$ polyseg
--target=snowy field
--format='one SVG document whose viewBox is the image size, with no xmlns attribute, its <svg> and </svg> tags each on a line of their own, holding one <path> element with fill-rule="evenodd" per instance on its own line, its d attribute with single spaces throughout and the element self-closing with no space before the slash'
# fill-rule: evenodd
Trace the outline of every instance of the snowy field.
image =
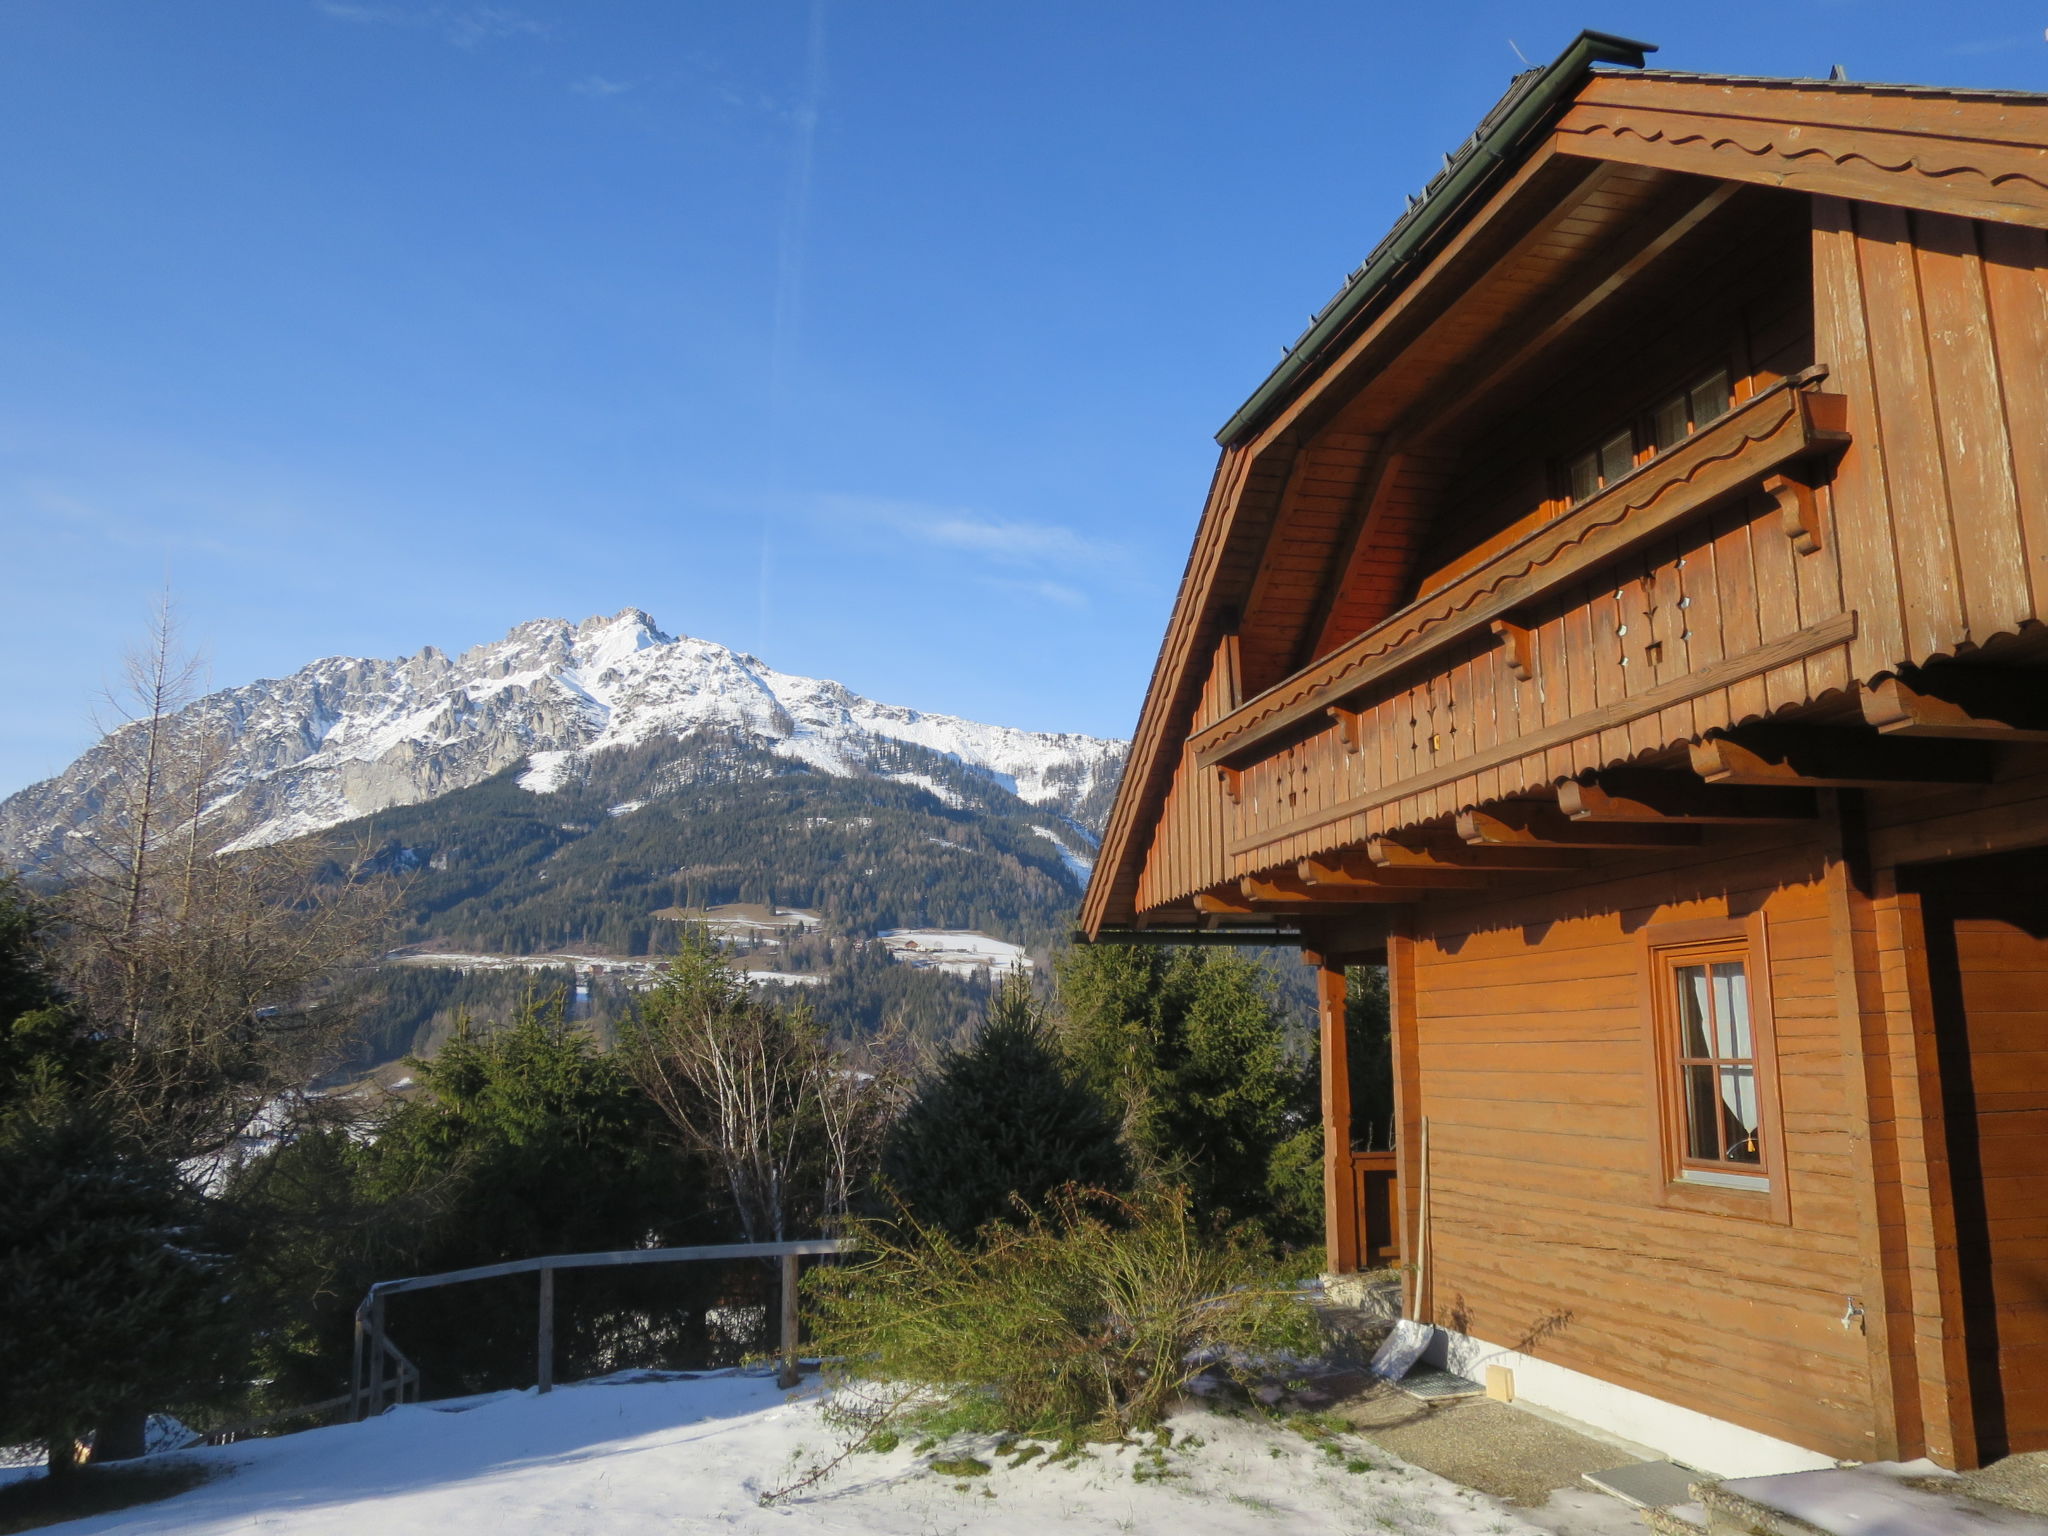
<svg viewBox="0 0 2048 1536">
<path fill-rule="evenodd" d="M 936 969 L 965 977 L 1031 969 L 1032 962 L 1021 947 L 974 931 L 922 930 L 884 930 L 878 938 L 895 961 L 919 968 Z"/>
<path fill-rule="evenodd" d="M 1175 1536 L 1273 1536 L 1283 1532 L 1520 1536 L 1540 1530 L 1590 1534 L 1638 1530 L 1631 1511 L 1598 1495 L 1562 1496 L 1578 1513 L 1517 1511 L 1357 1443 L 1351 1466 L 1283 1428 L 1195 1413 L 1175 1420 L 1175 1447 L 1161 1456 L 1138 1447 L 1095 1447 L 1079 1462 L 1011 1466 L 986 1440 L 953 1442 L 920 1457 L 906 1444 L 886 1454 L 858 1453 L 817 1486 L 767 1508 L 759 1500 L 838 1451 L 812 1386 L 787 1395 L 763 1377 L 725 1376 L 686 1381 L 579 1384 L 540 1398 L 528 1392 L 485 1399 L 460 1411 L 415 1404 L 375 1420 L 185 1454 L 220 1467 L 222 1475 L 174 1499 L 49 1528 L 73 1536 L 96 1532 L 234 1536 L 600 1536 L 659 1531 L 909 1536 L 1170 1532 Z M 935 1456 L 970 1456 L 994 1463 L 988 1476 L 939 1475 L 926 1464 Z M 1134 1478 L 1161 1465 L 1164 1478 Z"/>
</svg>

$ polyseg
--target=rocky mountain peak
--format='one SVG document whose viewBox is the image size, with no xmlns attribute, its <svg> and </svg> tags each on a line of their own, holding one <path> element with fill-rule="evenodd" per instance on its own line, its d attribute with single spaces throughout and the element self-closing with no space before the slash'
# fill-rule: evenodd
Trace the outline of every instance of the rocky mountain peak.
<svg viewBox="0 0 2048 1536">
<path fill-rule="evenodd" d="M 283 840 L 390 807 L 421 803 L 525 762 L 519 785 L 536 794 L 550 794 L 599 754 L 710 730 L 743 737 L 816 771 L 845 778 L 869 772 L 876 740 L 907 742 L 941 754 L 1086 831 L 1121 771 L 1126 743 L 1084 736 L 1020 731 L 868 700 L 836 682 L 785 674 L 717 642 L 666 634 L 646 611 L 630 607 L 584 620 L 536 619 L 452 658 L 431 645 L 398 660 L 334 657 L 314 662 L 294 673 L 212 693 L 190 705 L 182 721 L 232 745 L 213 814 L 231 819 L 244 846 Z M 57 776 L 0 801 L 0 862 L 32 868 L 55 862 L 72 830 L 89 825 L 117 758 L 104 741 Z"/>
</svg>

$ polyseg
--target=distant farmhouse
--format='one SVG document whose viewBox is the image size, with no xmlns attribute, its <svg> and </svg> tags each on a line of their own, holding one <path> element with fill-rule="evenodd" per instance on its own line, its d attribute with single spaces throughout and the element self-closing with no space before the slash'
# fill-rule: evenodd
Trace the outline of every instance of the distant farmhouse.
<svg viewBox="0 0 2048 1536">
<path fill-rule="evenodd" d="M 2048 1445 L 2048 293 L 2048 96 L 1648 71 L 1643 46 L 1591 33 L 1513 86 L 1232 420 L 1083 915 L 1097 939 L 1297 944 L 1321 968 L 1329 1237 L 1334 1268 L 1397 1255 L 1412 1314 L 1444 1327 L 1454 1369 L 1506 1368 L 1516 1395 L 1728 1474 L 1924 1455 L 1958 1468 Z M 1398 1130 L 1392 1198 L 1375 1202 L 1370 1156 L 1353 1152 L 1343 1012 L 1346 963 L 1389 965 Z"/>
</svg>

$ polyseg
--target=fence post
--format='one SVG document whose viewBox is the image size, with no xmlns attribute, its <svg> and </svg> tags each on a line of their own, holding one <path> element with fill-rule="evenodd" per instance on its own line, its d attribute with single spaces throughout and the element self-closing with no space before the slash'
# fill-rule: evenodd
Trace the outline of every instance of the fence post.
<svg viewBox="0 0 2048 1536">
<path fill-rule="evenodd" d="M 364 1400 L 365 1378 L 365 1339 L 366 1325 L 363 1307 L 359 1306 L 354 1314 L 354 1327 L 349 1415 L 350 1422 L 359 1421 L 366 1417 Z"/>
<path fill-rule="evenodd" d="M 799 1322 L 798 1313 L 798 1256 L 792 1253 L 781 1255 L 781 1345 L 782 1363 L 777 1378 L 778 1387 L 788 1388 L 796 1386 L 800 1378 L 798 1351 Z"/>
<path fill-rule="evenodd" d="M 382 1292 L 373 1292 L 371 1301 L 369 1389 L 364 1416 L 370 1417 L 382 1413 L 386 1365 L 385 1342 L 385 1298 Z"/>
<path fill-rule="evenodd" d="M 550 1392 L 552 1387 L 554 1356 L 554 1309 L 555 1271 L 552 1265 L 542 1263 L 539 1268 L 538 1359 L 537 1380 L 537 1391 L 543 1394 Z"/>
</svg>

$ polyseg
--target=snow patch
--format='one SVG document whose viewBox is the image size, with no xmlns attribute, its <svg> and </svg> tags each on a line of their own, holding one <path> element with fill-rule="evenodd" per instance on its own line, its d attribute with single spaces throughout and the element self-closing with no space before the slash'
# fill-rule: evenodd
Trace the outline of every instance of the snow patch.
<svg viewBox="0 0 2048 1536">
<path fill-rule="evenodd" d="M 905 771 L 891 773 L 883 776 L 894 782 L 906 784 L 925 790 L 947 806 L 956 808 L 965 804 L 964 797 L 951 787 L 925 774 Z"/>
<path fill-rule="evenodd" d="M 1302 1436 L 1274 1424 L 1191 1411 L 1174 1416 L 1167 1480 L 1137 1481 L 1142 1445 L 1088 1446 L 1073 1462 L 1016 1464 L 995 1451 L 995 1436 L 960 1437 L 918 1455 L 909 1436 L 888 1452 L 853 1455 L 816 1487 L 766 1508 L 760 1497 L 831 1457 L 842 1440 L 815 1388 L 787 1395 L 765 1376 L 725 1372 L 690 1380 L 654 1372 L 627 1372 L 539 1396 L 529 1391 L 399 1407 L 367 1421 L 173 1454 L 224 1473 L 172 1498 L 78 1523 L 80 1533 L 119 1530 L 163 1536 L 361 1536 L 576 1536 L 639 1531 L 727 1532 L 734 1536 L 909 1536 L 966 1529 L 988 1536 L 1114 1536 L 1118 1532 L 1171 1530 L 1178 1536 L 1256 1536 L 1279 1531 L 1384 1531 L 1396 1536 L 1535 1536 L 1539 1529 L 1583 1530 L 1458 1487 L 1361 1441 L 1354 1444 L 1368 1467 L 1355 1472 Z M 968 1480 L 931 1470 L 932 1459 L 975 1455 L 992 1469 Z M 727 1314 L 710 1321 L 744 1327 L 755 1320 Z"/>
<path fill-rule="evenodd" d="M 877 937 L 895 961 L 921 969 L 933 969 L 960 976 L 993 976 L 1030 970 L 1033 964 L 1022 947 L 973 931 L 917 929 L 884 931 Z"/>
<path fill-rule="evenodd" d="M 1085 890 L 1093 872 L 1094 860 L 1072 848 L 1064 839 L 1046 828 L 1034 826 L 1030 830 L 1054 844 L 1063 864 L 1080 889 Z"/>
</svg>

